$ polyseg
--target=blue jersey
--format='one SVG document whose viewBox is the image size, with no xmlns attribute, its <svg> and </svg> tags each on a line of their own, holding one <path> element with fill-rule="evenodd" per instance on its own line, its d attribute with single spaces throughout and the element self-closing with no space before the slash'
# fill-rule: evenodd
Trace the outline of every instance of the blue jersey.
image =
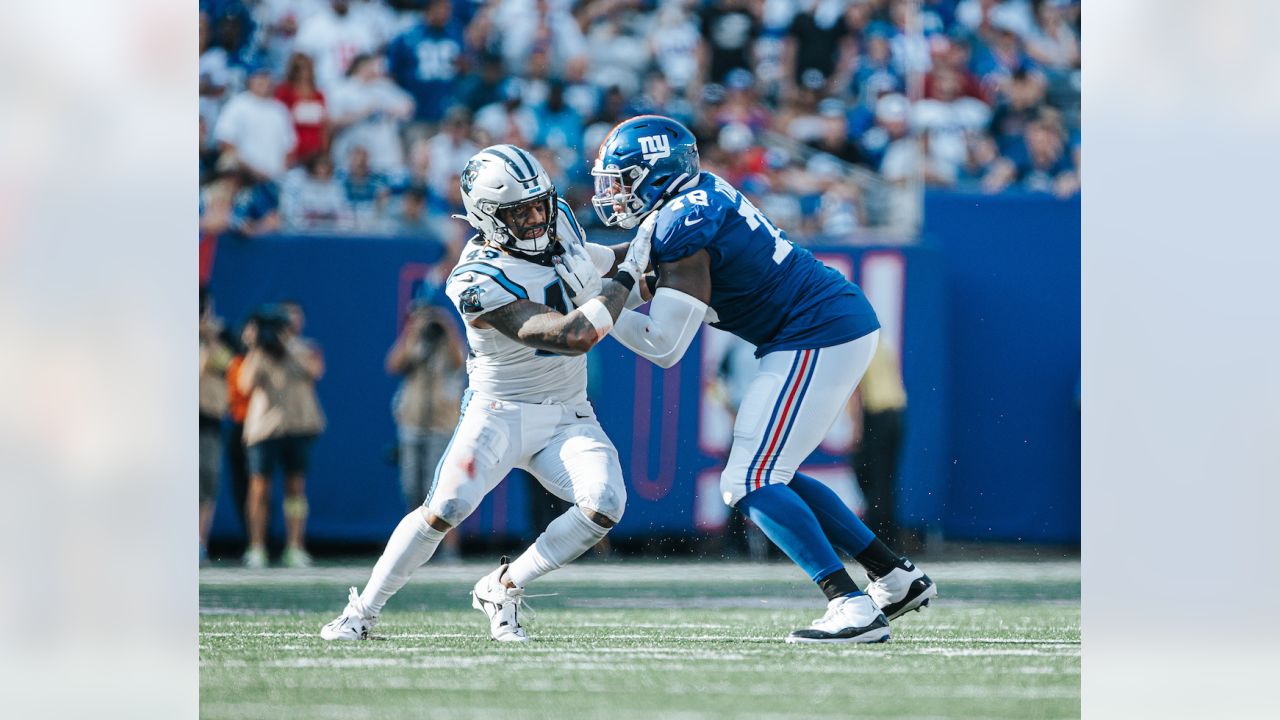
<svg viewBox="0 0 1280 720">
<path fill-rule="evenodd" d="M 416 102 L 415 119 L 430 122 L 438 121 L 454 98 L 458 76 L 457 62 L 463 50 L 463 34 L 460 26 L 452 22 L 441 28 L 433 28 L 420 21 L 392 40 L 386 50 L 389 75 L 403 88 L 414 96 Z"/>
<path fill-rule="evenodd" d="M 654 233 L 651 257 L 658 266 L 687 257 L 700 250 L 706 250 L 710 260 L 712 326 L 731 333 L 757 346 L 756 357 L 775 351 L 830 347 L 867 335 L 880 327 L 876 314 L 859 287 L 816 259 L 807 249 L 793 245 L 751 202 L 727 182 L 711 173 L 703 172 L 694 187 L 685 190 L 660 209 Z"/>
</svg>

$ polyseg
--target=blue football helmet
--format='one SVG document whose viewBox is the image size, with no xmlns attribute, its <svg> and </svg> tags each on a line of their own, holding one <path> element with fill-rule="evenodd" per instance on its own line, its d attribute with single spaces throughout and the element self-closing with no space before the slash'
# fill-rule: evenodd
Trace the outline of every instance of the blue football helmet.
<svg viewBox="0 0 1280 720">
<path fill-rule="evenodd" d="M 695 138 L 689 130 L 673 119 L 655 115 L 642 115 L 623 122 L 610 131 L 603 141 L 591 172 L 594 178 L 595 192 L 592 202 L 597 213 L 606 226 L 618 226 L 628 229 L 636 227 L 648 215 L 697 178 L 700 170 L 699 156 Z"/>
</svg>

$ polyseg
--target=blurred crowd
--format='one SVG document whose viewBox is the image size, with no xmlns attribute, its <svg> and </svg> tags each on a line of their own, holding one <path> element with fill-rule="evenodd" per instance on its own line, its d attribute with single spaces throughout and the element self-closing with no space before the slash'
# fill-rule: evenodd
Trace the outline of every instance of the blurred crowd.
<svg viewBox="0 0 1280 720">
<path fill-rule="evenodd" d="M 533 150 L 575 208 L 588 207 L 590 158 L 611 126 L 635 114 L 658 113 L 676 118 L 695 131 L 706 168 L 722 174 L 746 192 L 773 220 L 798 236 L 846 234 L 861 227 L 910 223 L 911 210 L 870 197 L 874 190 L 931 187 L 990 193 L 1013 189 L 1070 196 L 1079 190 L 1080 6 L 1076 0 L 421 0 L 200 0 L 200 154 L 202 231 L 252 234 L 275 231 L 402 233 L 458 242 L 463 224 L 439 221 L 460 208 L 457 175 L 470 155 L 487 144 L 507 141 Z"/>
</svg>

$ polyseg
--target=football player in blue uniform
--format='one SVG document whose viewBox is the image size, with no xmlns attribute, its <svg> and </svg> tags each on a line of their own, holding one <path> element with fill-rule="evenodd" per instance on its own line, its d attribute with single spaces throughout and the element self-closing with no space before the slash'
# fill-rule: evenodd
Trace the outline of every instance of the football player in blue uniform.
<svg viewBox="0 0 1280 720">
<path fill-rule="evenodd" d="M 732 450 L 720 480 L 724 501 L 742 511 L 817 584 L 829 599 L 826 614 L 807 628 L 790 633 L 786 642 L 880 642 L 890 639 L 888 620 L 924 606 L 938 592 L 929 577 L 889 548 L 825 484 L 796 472 L 843 410 L 869 364 L 878 341 L 879 321 L 860 288 L 792 242 L 747 199 L 724 179 L 700 169 L 695 138 L 684 126 L 666 117 L 646 115 L 621 123 L 606 136 L 591 172 L 595 180 L 594 207 L 606 225 L 637 229 L 650 240 L 658 280 L 648 315 L 626 309 L 614 327 L 614 337 L 640 355 L 667 369 L 680 360 L 703 321 L 753 343 L 761 363 L 736 416 Z M 870 581 L 866 594 L 859 590 L 835 552 L 838 547 L 861 563 Z"/>
</svg>

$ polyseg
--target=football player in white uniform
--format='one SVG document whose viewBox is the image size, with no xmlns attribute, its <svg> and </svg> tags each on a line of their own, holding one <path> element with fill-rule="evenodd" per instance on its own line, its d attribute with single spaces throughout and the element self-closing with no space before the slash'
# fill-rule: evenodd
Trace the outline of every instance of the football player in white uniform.
<svg viewBox="0 0 1280 720">
<path fill-rule="evenodd" d="M 617 452 L 599 424 L 586 395 L 586 352 L 610 332 L 625 304 L 639 304 L 642 273 L 648 264 L 650 224 L 629 243 L 611 248 L 587 243 L 566 202 L 559 199 L 546 172 L 531 154 L 513 145 L 494 145 L 472 156 L 460 179 L 466 221 L 479 233 L 468 242 L 447 281 L 446 292 L 464 319 L 471 352 L 468 362 L 469 383 L 457 429 L 438 467 L 425 506 L 409 513 L 396 527 L 361 594 L 353 586 L 344 612 L 320 631 L 323 639 L 365 639 L 388 599 L 406 583 L 413 571 L 428 561 L 446 533 L 461 523 L 514 467 L 527 470 L 554 495 L 574 504 L 544 531 L 524 553 L 480 579 L 473 588 L 473 606 L 487 614 L 493 640 L 523 642 L 528 639 L 517 617 L 526 584 L 568 563 L 599 542 L 622 517 L 626 493 Z"/>
</svg>

